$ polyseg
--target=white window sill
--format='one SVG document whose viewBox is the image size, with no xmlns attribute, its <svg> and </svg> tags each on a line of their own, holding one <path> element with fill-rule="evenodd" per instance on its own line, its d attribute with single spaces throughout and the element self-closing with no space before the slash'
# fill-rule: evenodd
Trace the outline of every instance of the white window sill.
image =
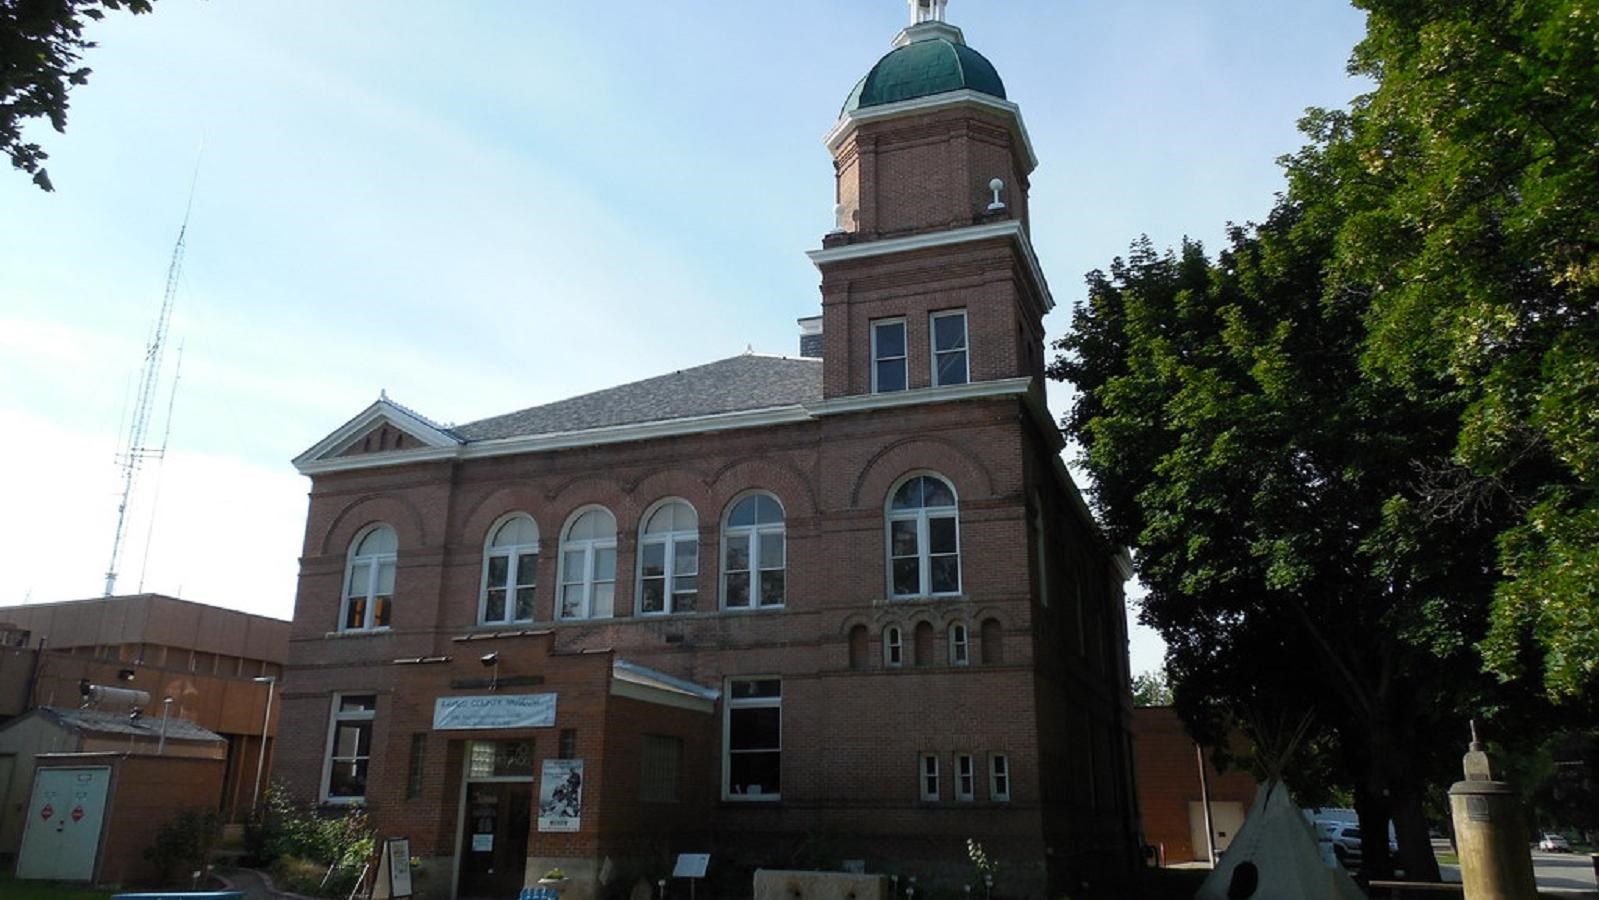
<svg viewBox="0 0 1599 900">
<path fill-rule="evenodd" d="M 342 639 L 370 637 L 391 634 L 392 630 L 389 626 L 380 628 L 331 631 L 324 634 L 324 639 Z"/>
</svg>

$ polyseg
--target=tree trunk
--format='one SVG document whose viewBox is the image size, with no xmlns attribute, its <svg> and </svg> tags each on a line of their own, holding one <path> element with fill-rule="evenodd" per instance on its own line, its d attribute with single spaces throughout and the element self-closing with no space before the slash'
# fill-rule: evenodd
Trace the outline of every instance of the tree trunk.
<svg viewBox="0 0 1599 900">
<path fill-rule="evenodd" d="M 1440 872 L 1432 846 L 1428 825 L 1423 809 L 1423 798 L 1419 783 L 1414 779 L 1406 779 L 1406 783 L 1394 786 L 1392 798 L 1392 810 L 1399 853 L 1399 863 L 1405 873 L 1406 880 L 1436 882 L 1440 880 Z"/>
</svg>

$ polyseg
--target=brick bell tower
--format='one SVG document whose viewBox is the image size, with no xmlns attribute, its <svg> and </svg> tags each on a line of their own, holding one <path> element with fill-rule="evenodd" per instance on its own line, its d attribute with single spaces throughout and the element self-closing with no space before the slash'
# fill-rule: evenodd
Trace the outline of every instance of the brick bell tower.
<svg viewBox="0 0 1599 900">
<path fill-rule="evenodd" d="M 833 156 L 836 178 L 836 227 L 809 256 L 821 272 L 824 390 L 826 398 L 950 387 L 1021 377 L 1041 378 L 1044 362 L 1042 318 L 1054 305 L 1028 236 L 1028 177 L 1037 165 L 1018 106 L 1007 100 L 1003 82 L 989 60 L 966 45 L 961 30 L 945 22 L 946 0 L 909 0 L 912 22 L 893 39 L 892 49 L 854 86 L 825 142 Z"/>
</svg>

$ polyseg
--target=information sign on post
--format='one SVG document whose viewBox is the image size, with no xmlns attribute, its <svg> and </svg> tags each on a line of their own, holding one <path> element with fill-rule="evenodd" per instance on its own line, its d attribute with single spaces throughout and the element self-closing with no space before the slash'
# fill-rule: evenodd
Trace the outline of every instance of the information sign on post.
<svg viewBox="0 0 1599 900">
<path fill-rule="evenodd" d="M 710 857 L 709 853 L 685 853 L 677 855 L 672 877 L 689 879 L 691 887 L 691 900 L 695 895 L 697 880 L 705 878 Z"/>
</svg>

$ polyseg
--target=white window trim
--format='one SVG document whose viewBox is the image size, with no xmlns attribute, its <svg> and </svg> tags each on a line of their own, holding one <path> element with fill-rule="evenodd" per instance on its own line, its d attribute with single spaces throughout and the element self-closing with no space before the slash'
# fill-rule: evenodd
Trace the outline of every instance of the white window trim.
<svg viewBox="0 0 1599 900">
<path fill-rule="evenodd" d="M 391 625 L 375 626 L 377 585 L 383 563 L 395 565 L 395 581 L 398 586 L 397 553 L 378 553 L 357 555 L 353 552 L 367 537 L 380 529 L 386 529 L 395 534 L 397 546 L 399 537 L 392 527 L 384 523 L 376 523 L 361 530 L 351 543 L 340 591 L 341 601 L 337 631 L 351 633 L 388 631 Z M 347 627 L 349 604 L 353 598 L 350 592 L 350 579 L 352 571 L 359 562 L 369 565 L 366 589 L 364 596 L 366 600 L 362 625 L 358 627 Z M 394 598 L 392 590 L 389 596 L 389 614 L 391 622 L 394 614 Z"/>
<path fill-rule="evenodd" d="M 936 753 L 920 753 L 918 764 L 918 790 L 920 798 L 923 802 L 939 802 L 941 798 L 941 790 L 939 766 L 939 759 Z"/>
<path fill-rule="evenodd" d="M 736 497 L 726 505 L 722 522 L 718 569 L 718 583 L 719 607 L 724 610 L 745 611 L 781 609 L 785 606 L 788 592 L 787 571 L 788 556 L 786 539 L 787 511 L 780 499 L 769 491 L 750 491 Z M 727 549 L 734 539 L 745 541 L 748 550 L 749 568 L 744 574 L 749 578 L 748 594 L 750 602 L 744 606 L 729 606 L 727 602 L 727 580 L 730 573 L 727 567 Z M 751 525 L 731 526 L 727 524 L 733 510 L 741 502 L 754 496 L 764 496 L 772 500 L 783 514 L 782 522 Z M 759 557 L 759 544 L 761 535 L 779 535 L 783 542 L 783 566 L 779 569 L 761 569 Z M 762 571 L 784 571 L 783 602 L 763 605 L 760 601 L 760 575 Z"/>
<path fill-rule="evenodd" d="M 904 374 L 905 387 L 888 393 L 897 393 L 910 389 L 909 378 L 909 331 L 905 317 L 890 317 L 879 319 L 869 321 L 870 337 L 870 372 L 871 393 L 880 393 L 878 382 L 878 364 L 880 360 L 877 348 L 879 326 L 898 324 L 902 331 L 904 347 L 904 355 L 896 357 L 883 357 L 883 361 L 898 359 Z"/>
<path fill-rule="evenodd" d="M 722 800 L 734 802 L 771 802 L 781 800 L 781 790 L 775 793 L 751 794 L 732 794 L 731 789 L 731 719 L 733 709 L 762 708 L 777 708 L 779 712 L 778 737 L 779 771 L 781 772 L 783 743 L 782 690 L 782 679 L 775 675 L 750 675 L 727 678 L 724 687 L 726 701 L 723 705 L 722 726 Z M 732 686 L 737 681 L 779 681 L 779 696 L 775 698 L 766 697 L 734 699 Z"/>
<path fill-rule="evenodd" d="M 930 374 L 929 385 L 936 387 L 968 384 L 971 380 L 970 365 L 971 344 L 967 311 L 963 308 L 930 313 L 928 323 Z M 942 318 L 952 318 L 957 316 L 962 319 L 962 346 L 959 351 L 964 357 L 963 379 L 958 382 L 945 383 L 939 380 L 938 358 L 941 352 L 937 349 L 936 334 L 936 321 Z M 947 354 L 957 351 L 942 351 Z"/>
<path fill-rule="evenodd" d="M 334 805 L 364 804 L 366 796 L 336 797 L 330 795 L 331 779 L 334 760 L 333 756 L 339 722 L 373 722 L 374 731 L 372 745 L 375 750 L 375 726 L 376 710 L 341 712 L 340 706 L 345 696 L 372 696 L 376 705 L 376 691 L 350 691 L 334 693 L 331 700 L 319 795 L 323 804 Z M 370 784 L 372 754 L 368 754 L 368 780 Z"/>
<path fill-rule="evenodd" d="M 883 645 L 884 663 L 885 667 L 898 668 L 903 666 L 904 656 L 904 650 L 903 629 L 899 626 L 893 625 L 884 629 Z"/>
<path fill-rule="evenodd" d="M 989 757 L 989 799 L 994 802 L 1007 802 L 1011 801 L 1012 781 L 1012 772 L 1009 766 L 1007 753 L 991 753 Z M 999 788 L 1002 780 L 1005 789 Z"/>
<path fill-rule="evenodd" d="M 976 775 L 975 770 L 975 757 L 968 753 L 956 753 L 955 758 L 954 781 L 954 799 L 961 802 L 973 802 L 975 798 Z"/>
<path fill-rule="evenodd" d="M 535 621 L 536 617 L 536 608 L 533 615 L 527 618 L 517 618 L 514 614 L 520 572 L 519 567 L 521 556 L 531 552 L 535 557 L 534 587 L 536 604 L 537 590 L 537 560 L 540 553 L 539 532 L 536 520 L 530 515 L 518 512 L 504 515 L 492 525 L 485 540 L 484 559 L 477 622 L 483 625 L 509 624 Z M 507 571 L 505 617 L 492 620 L 486 617 L 489 585 L 488 578 L 490 558 L 508 556 Z M 524 518 L 533 523 L 535 539 L 532 544 L 509 545 L 497 547 L 491 545 L 496 534 L 511 521 L 518 518 Z"/>
<path fill-rule="evenodd" d="M 951 666 L 969 666 L 971 657 L 970 646 L 970 628 L 963 622 L 956 622 L 951 624 L 949 628 L 950 662 Z"/>
<path fill-rule="evenodd" d="M 930 471 L 919 471 L 908 474 L 893 484 L 885 501 L 884 547 L 885 551 L 885 575 L 888 595 L 896 600 L 930 597 L 952 597 L 962 595 L 965 567 L 961 563 L 961 529 L 959 511 L 960 498 L 952 481 L 938 473 Z M 954 591 L 935 592 L 931 590 L 931 558 L 929 535 L 929 519 L 951 517 L 955 524 L 955 558 L 957 562 L 957 582 Z M 920 590 L 915 593 L 901 594 L 894 591 L 894 562 L 892 534 L 893 523 L 899 521 L 914 521 L 917 527 L 917 553 Z M 908 482 L 922 476 L 933 477 L 943 482 L 949 489 L 955 501 L 952 506 L 922 507 L 911 510 L 893 511 L 892 504 L 894 495 Z"/>
<path fill-rule="evenodd" d="M 578 621 L 614 617 L 614 570 L 608 582 L 613 585 L 613 610 L 611 616 L 597 617 L 593 614 L 593 597 L 596 584 L 606 583 L 595 578 L 595 565 L 599 551 L 608 549 L 615 552 L 617 545 L 614 514 L 606 507 L 599 505 L 588 505 L 575 510 L 569 517 L 562 530 L 558 548 L 557 584 L 555 590 L 555 619 L 570 621 Z M 572 528 L 583 515 L 594 510 L 600 510 L 611 516 L 613 524 L 612 538 L 607 539 L 591 539 L 571 540 L 568 536 Z M 569 616 L 564 614 L 565 589 L 568 584 L 566 559 L 568 552 L 583 551 L 583 571 L 581 579 L 569 583 L 582 585 L 581 615 Z"/>
<path fill-rule="evenodd" d="M 662 616 L 677 613 L 675 585 L 676 577 L 676 544 L 691 541 L 695 546 L 696 610 L 699 606 L 698 597 L 704 593 L 699 588 L 702 583 L 700 576 L 699 551 L 698 511 L 685 499 L 674 497 L 664 499 L 652 505 L 640 519 L 635 576 L 635 614 L 647 616 Z M 643 610 L 644 547 L 653 544 L 664 544 L 663 610 L 655 611 Z M 696 526 L 693 530 L 659 532 L 646 535 L 644 529 L 649 521 L 657 512 L 674 503 L 681 503 L 694 514 Z"/>
</svg>

